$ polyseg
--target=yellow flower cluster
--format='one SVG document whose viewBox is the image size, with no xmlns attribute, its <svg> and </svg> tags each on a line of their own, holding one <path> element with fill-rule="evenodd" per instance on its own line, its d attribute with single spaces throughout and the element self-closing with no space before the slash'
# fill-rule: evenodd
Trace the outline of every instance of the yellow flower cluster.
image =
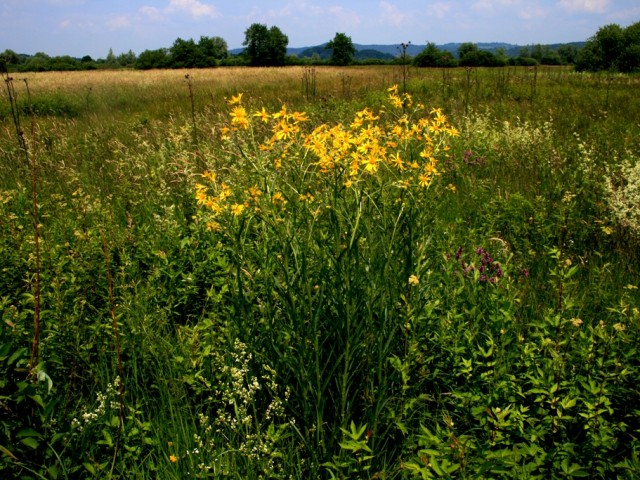
<svg viewBox="0 0 640 480">
<path fill-rule="evenodd" d="M 422 104 L 415 105 L 410 94 L 399 94 L 396 85 L 387 90 L 390 109 L 383 108 L 377 113 L 368 108 L 358 111 L 350 123 L 322 124 L 305 133 L 301 126 L 310 120 L 304 112 L 289 112 L 285 104 L 275 113 L 268 112 L 264 107 L 250 114 L 242 103 L 242 93 L 228 100 L 230 121 L 222 130 L 222 140 L 231 142 L 254 141 L 256 132 L 266 132 L 263 142 L 252 147 L 257 149 L 256 154 L 268 157 L 275 170 L 279 170 L 284 163 L 321 176 L 331 175 L 349 188 L 374 176 L 383 176 L 401 188 L 427 188 L 439 174 L 437 156 L 448 149 L 447 140 L 458 133 L 440 109 L 427 110 Z M 203 174 L 209 186 L 200 183 L 196 187 L 197 202 L 205 206 L 216 217 L 226 212 L 238 217 L 248 211 L 258 211 L 262 192 L 255 185 L 244 191 L 242 195 L 234 195 L 227 183 L 218 182 L 214 173 Z M 270 192 L 271 204 L 283 208 L 287 202 L 282 192 L 275 190 Z M 315 196 L 307 192 L 297 195 L 299 200 L 309 203 Z M 215 230 L 218 226 L 214 220 L 209 226 Z M 244 134 L 248 129 L 252 135 Z"/>
</svg>

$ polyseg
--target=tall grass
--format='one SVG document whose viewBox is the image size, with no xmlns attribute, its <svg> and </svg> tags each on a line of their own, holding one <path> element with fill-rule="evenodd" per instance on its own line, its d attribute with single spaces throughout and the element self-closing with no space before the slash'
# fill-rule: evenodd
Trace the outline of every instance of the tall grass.
<svg viewBox="0 0 640 480">
<path fill-rule="evenodd" d="M 635 191 L 640 116 L 636 77 L 575 74 L 564 68 L 408 70 L 406 96 L 388 87 L 404 82 L 405 70 L 387 66 L 346 68 L 223 69 L 183 71 L 25 74 L 32 96 L 20 89 L 0 103 L 0 307 L 0 375 L 1 472 L 18 478 L 435 478 L 564 478 L 570 476 L 635 478 L 640 473 L 638 389 L 638 235 L 626 215 Z M 34 331 L 34 281 L 40 275 L 41 337 L 35 382 L 29 379 Z M 36 167 L 31 172 L 13 124 L 12 104 L 21 118 L 31 110 L 34 129 L 23 132 Z M 39 240 L 34 240 L 32 172 L 38 175 Z"/>
</svg>

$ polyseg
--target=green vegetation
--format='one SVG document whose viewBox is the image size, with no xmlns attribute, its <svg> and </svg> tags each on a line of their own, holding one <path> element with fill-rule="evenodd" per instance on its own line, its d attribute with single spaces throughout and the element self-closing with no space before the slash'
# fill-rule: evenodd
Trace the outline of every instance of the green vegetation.
<svg viewBox="0 0 640 480">
<path fill-rule="evenodd" d="M 351 38 L 344 33 L 339 33 L 327 44 L 308 48 L 287 56 L 288 37 L 276 26 L 270 28 L 261 24 L 252 24 L 245 32 L 244 50 L 235 55 L 230 55 L 225 40 L 220 37 L 210 37 L 202 36 L 198 42 L 178 38 L 171 47 L 142 51 L 138 57 L 131 51 L 116 56 L 111 49 L 105 59 L 94 60 L 88 55 L 79 60 L 68 56 L 50 57 L 41 51 L 30 57 L 7 49 L 0 56 L 0 71 L 66 71 L 103 69 L 134 68 L 144 70 L 170 68 L 205 68 L 221 66 L 346 65 L 357 63 L 364 65 L 381 64 L 409 64 L 407 48 L 400 44 L 395 55 L 370 49 L 356 50 Z M 481 48 L 473 42 L 461 43 L 456 50 L 441 50 L 430 41 L 412 60 L 413 65 L 419 67 L 451 67 L 455 66 L 486 67 L 554 65 L 575 65 L 579 71 L 616 71 L 628 73 L 640 70 L 640 21 L 624 29 L 614 23 L 603 27 L 580 49 L 576 44 L 534 45 L 519 47 L 492 46 Z"/>
<path fill-rule="evenodd" d="M 350 37 L 343 33 L 336 33 L 335 37 L 324 47 L 331 51 L 330 63 L 334 65 L 344 66 L 349 65 L 353 62 L 353 58 L 356 54 L 356 50 Z"/>
<path fill-rule="evenodd" d="M 614 24 L 607 25 L 599 29 L 593 37 L 589 40 L 581 51 L 577 59 L 576 68 L 581 71 L 601 71 L 606 70 L 623 72 L 627 73 L 640 71 L 640 22 L 637 22 L 626 28 L 622 28 L 618 25 Z"/>
<path fill-rule="evenodd" d="M 637 478 L 640 474 L 640 415 L 637 380 L 640 370 L 640 221 L 638 217 L 640 145 L 638 78 L 619 74 L 574 73 L 567 68 L 418 69 L 404 65 L 367 67 L 218 68 L 214 70 L 112 71 L 28 74 L 22 79 L 4 77 L 0 116 L 0 477 L 25 479 L 96 478 L 346 478 Z"/>
<path fill-rule="evenodd" d="M 282 33 L 278 27 L 274 26 L 268 29 L 266 25 L 258 24 L 254 24 L 249 27 L 245 33 L 245 40 L 243 44 L 246 48 L 244 54 L 248 58 L 250 66 L 282 66 L 285 64 L 286 50 L 288 43 L 288 37 Z"/>
</svg>

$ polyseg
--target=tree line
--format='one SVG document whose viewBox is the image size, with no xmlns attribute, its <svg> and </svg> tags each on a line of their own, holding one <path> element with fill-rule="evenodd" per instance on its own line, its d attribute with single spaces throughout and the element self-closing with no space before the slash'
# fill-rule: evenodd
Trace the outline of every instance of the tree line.
<svg viewBox="0 0 640 480">
<path fill-rule="evenodd" d="M 269 66 L 330 64 L 335 65 L 400 63 L 420 67 L 435 67 L 476 66 L 495 67 L 510 65 L 574 65 L 577 71 L 600 71 L 635 72 L 640 71 L 640 21 L 625 28 L 615 24 L 603 26 L 580 48 L 570 44 L 561 45 L 556 48 L 540 45 L 521 47 L 516 57 L 509 56 L 505 48 L 498 48 L 494 52 L 481 49 L 475 43 L 465 42 L 458 47 L 456 56 L 451 52 L 439 49 L 434 43 L 428 42 L 423 51 L 412 57 L 403 53 L 395 57 L 375 51 L 357 52 L 350 37 L 343 33 L 336 33 L 333 39 L 323 46 L 307 50 L 308 56 L 287 55 L 288 37 L 277 27 L 254 23 L 245 31 L 244 50 L 238 55 L 230 54 L 226 41 L 220 37 L 201 36 L 199 40 L 177 38 L 170 47 L 144 51 L 137 55 L 131 50 L 116 56 L 111 49 L 104 59 L 95 60 L 88 55 L 79 59 L 68 56 L 51 57 L 41 51 L 32 56 L 18 54 L 9 49 L 0 54 L 0 69 L 11 71 L 52 71 L 127 68 L 141 69 L 190 68 L 207 68 L 221 66 Z"/>
</svg>

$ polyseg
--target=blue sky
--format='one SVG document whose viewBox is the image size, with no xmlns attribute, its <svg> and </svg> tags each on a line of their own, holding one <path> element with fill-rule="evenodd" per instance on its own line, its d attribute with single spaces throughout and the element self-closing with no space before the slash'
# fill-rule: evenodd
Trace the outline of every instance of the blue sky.
<svg viewBox="0 0 640 480">
<path fill-rule="evenodd" d="M 640 20 L 640 2 L 636 0 L 424 0 L 372 0 L 292 0 L 288 1 L 248 0 L 0 0 L 0 52 L 10 48 L 18 53 L 32 54 L 40 51 L 52 55 L 90 56 L 103 59 L 111 48 L 117 54 L 131 50 L 138 54 L 143 50 L 170 47 L 176 38 L 197 39 L 201 36 L 220 36 L 226 40 L 230 48 L 240 47 L 244 39 L 244 31 L 253 23 L 278 26 L 289 38 L 289 46 L 298 47 L 318 45 L 332 39 L 336 32 L 346 33 L 356 44 L 397 44 L 411 40 L 412 44 L 462 42 L 505 42 L 523 45 L 539 43 L 561 43 L 586 40 L 603 25 L 615 23 L 625 27 Z"/>
</svg>

